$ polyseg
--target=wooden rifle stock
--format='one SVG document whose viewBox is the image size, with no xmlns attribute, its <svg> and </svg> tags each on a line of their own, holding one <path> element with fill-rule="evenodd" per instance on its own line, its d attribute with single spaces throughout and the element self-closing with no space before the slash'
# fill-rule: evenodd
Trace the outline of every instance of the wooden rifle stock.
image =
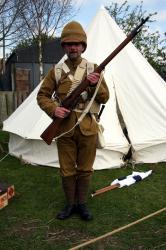
<svg viewBox="0 0 166 250">
<path fill-rule="evenodd" d="M 148 16 L 147 18 L 143 19 L 139 25 L 131 31 L 131 32 L 121 44 L 104 60 L 94 71 L 94 72 L 101 73 L 104 69 L 107 64 L 127 45 L 140 31 L 142 26 L 149 18 Z M 80 83 L 72 92 L 72 93 L 63 100 L 61 106 L 71 110 L 76 106 L 78 99 L 80 95 L 89 85 L 89 81 L 86 79 Z M 41 135 L 40 137 L 49 145 L 51 144 L 52 140 L 58 136 L 59 136 L 60 127 L 62 122 L 64 122 L 66 118 L 62 119 L 62 118 L 55 117 L 51 123 L 45 130 Z"/>
</svg>

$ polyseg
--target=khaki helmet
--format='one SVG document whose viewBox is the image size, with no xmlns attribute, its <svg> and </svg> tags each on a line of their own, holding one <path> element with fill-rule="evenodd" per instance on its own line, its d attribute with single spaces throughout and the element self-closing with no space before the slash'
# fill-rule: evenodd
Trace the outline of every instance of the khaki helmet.
<svg viewBox="0 0 166 250">
<path fill-rule="evenodd" d="M 77 21 L 73 21 L 71 22 L 70 22 L 63 28 L 61 36 L 61 45 L 63 46 L 64 43 L 71 42 L 78 42 L 83 43 L 84 47 L 85 47 L 84 52 L 87 46 L 87 37 L 85 32 L 83 28 L 80 23 L 76 22 Z"/>
</svg>

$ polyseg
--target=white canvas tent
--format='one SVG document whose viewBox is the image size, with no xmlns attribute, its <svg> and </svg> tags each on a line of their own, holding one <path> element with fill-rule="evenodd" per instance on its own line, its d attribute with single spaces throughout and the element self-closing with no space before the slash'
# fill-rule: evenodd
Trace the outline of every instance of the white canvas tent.
<svg viewBox="0 0 166 250">
<path fill-rule="evenodd" d="M 117 55 L 105 69 L 105 78 L 110 90 L 110 99 L 106 106 L 101 120 L 105 129 L 104 133 L 106 141 L 106 148 L 97 151 L 97 156 L 94 165 L 94 169 L 104 169 L 116 167 L 120 167 L 123 163 L 122 157 L 129 150 L 129 145 L 122 131 L 118 118 L 116 108 L 116 98 L 128 131 L 134 153 L 132 158 L 136 163 L 145 162 L 157 162 L 166 161 L 166 84 L 148 63 L 131 42 Z M 13 155 L 19 157 L 33 164 L 38 164 L 48 166 L 59 167 L 58 159 L 57 155 L 56 142 L 53 142 L 50 147 L 41 140 L 40 135 L 52 120 L 38 107 L 36 100 L 36 95 L 40 84 L 23 103 L 4 123 L 3 130 L 10 132 L 9 152 Z M 84 57 L 91 61 L 99 64 L 127 37 L 110 16 L 104 8 L 101 8 L 95 17 L 87 30 L 88 38 L 88 46 L 85 52 Z"/>
</svg>

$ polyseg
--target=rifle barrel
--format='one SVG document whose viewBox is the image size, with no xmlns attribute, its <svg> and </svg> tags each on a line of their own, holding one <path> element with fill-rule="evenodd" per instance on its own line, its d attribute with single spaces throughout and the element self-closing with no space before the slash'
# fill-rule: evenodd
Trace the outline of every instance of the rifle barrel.
<svg viewBox="0 0 166 250">
<path fill-rule="evenodd" d="M 129 33 L 124 41 L 109 55 L 96 69 L 95 72 L 101 73 L 102 69 L 103 71 L 105 67 L 117 54 L 130 42 L 141 30 L 142 25 L 149 19 L 149 16 L 144 19 L 142 19 L 141 23 L 137 26 Z"/>
</svg>

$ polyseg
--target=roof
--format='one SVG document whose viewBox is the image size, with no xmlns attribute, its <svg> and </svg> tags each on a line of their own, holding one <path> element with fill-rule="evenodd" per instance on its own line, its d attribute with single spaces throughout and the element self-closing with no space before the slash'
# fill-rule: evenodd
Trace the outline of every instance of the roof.
<svg viewBox="0 0 166 250">
<path fill-rule="evenodd" d="M 38 47 L 36 46 L 32 46 L 30 47 L 19 49 L 12 53 L 7 60 L 6 64 L 7 63 L 11 62 L 24 63 L 38 63 L 39 61 L 38 57 L 39 59 L 38 53 L 39 55 Z M 50 41 L 47 41 L 43 46 L 43 63 L 56 63 L 63 57 L 64 53 L 60 43 L 60 38 L 57 38 Z"/>
</svg>

